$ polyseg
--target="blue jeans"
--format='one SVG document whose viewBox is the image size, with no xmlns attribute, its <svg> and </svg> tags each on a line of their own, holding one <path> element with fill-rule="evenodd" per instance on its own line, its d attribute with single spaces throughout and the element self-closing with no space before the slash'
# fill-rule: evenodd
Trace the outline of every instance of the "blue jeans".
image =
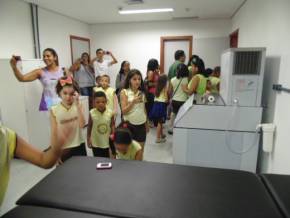
<svg viewBox="0 0 290 218">
<path fill-rule="evenodd" d="M 84 96 L 88 96 L 92 97 L 93 93 L 93 87 L 82 87 L 84 88 L 80 88 L 81 95 Z"/>
</svg>

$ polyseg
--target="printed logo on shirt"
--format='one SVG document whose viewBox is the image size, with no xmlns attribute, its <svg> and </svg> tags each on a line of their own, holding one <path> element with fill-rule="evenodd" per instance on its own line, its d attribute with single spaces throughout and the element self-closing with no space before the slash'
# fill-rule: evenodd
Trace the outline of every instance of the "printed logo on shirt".
<svg viewBox="0 0 290 218">
<path fill-rule="evenodd" d="M 108 132 L 108 128 L 107 124 L 99 124 L 97 127 L 97 129 L 98 133 L 102 134 L 106 134 Z"/>
<path fill-rule="evenodd" d="M 77 116 L 70 119 L 64 120 L 62 120 L 60 122 L 60 124 L 64 124 L 76 121 L 77 119 L 78 121 L 78 117 Z"/>
</svg>

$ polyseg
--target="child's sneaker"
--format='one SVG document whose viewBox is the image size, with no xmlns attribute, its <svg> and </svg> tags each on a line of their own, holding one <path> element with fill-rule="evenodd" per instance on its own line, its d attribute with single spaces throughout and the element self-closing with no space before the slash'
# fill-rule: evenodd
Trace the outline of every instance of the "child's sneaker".
<svg viewBox="0 0 290 218">
<path fill-rule="evenodd" d="M 157 138 L 155 142 L 158 143 L 162 143 L 166 142 L 166 139 L 162 138 Z"/>
</svg>

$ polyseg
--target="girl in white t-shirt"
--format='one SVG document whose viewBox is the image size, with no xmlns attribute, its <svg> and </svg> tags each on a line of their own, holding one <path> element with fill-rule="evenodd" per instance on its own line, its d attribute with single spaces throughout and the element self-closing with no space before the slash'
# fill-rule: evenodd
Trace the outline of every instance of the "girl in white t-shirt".
<svg viewBox="0 0 290 218">
<path fill-rule="evenodd" d="M 177 75 L 170 80 L 169 89 L 169 93 L 171 93 L 172 97 L 172 103 L 171 101 L 173 112 L 171 115 L 170 125 L 171 129 L 169 129 L 168 133 L 172 135 L 172 130 L 174 121 L 177 114 L 181 106 L 184 104 L 188 97 L 188 93 L 184 92 L 182 87 L 188 84 L 188 80 L 189 72 L 188 67 L 184 64 L 179 64 L 177 67 Z"/>
</svg>

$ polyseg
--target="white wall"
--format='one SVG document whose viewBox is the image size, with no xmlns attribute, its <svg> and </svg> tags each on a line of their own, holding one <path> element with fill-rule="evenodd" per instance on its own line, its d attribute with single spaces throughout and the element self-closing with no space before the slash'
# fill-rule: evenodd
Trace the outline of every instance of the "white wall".
<svg viewBox="0 0 290 218">
<path fill-rule="evenodd" d="M 275 145 L 273 153 L 269 155 L 264 153 L 262 160 L 262 170 L 265 172 L 280 173 L 290 174 L 290 166 L 289 162 L 290 156 L 289 136 L 290 122 L 290 116 L 289 112 L 290 104 L 290 95 L 286 93 L 279 93 L 272 91 L 272 84 L 277 82 L 282 84 L 286 87 L 290 87 L 290 42 L 289 38 L 290 28 L 290 0 L 279 0 L 275 1 L 269 0 L 248 0 L 246 3 L 234 17 L 232 21 L 232 30 L 239 28 L 239 47 L 248 47 L 252 46 L 257 47 L 267 47 L 267 55 L 265 77 L 264 93 L 263 100 L 267 105 L 264 116 L 264 122 L 273 122 L 277 125 L 277 129 Z"/>
<path fill-rule="evenodd" d="M 10 58 L 12 54 L 17 54 L 22 56 L 22 58 L 27 59 L 34 58 L 33 37 L 31 19 L 30 4 L 17 0 L 0 0 L 0 26 L 1 30 L 0 39 L 0 58 Z M 39 25 L 40 43 L 41 51 L 48 47 L 54 48 L 58 52 L 61 65 L 67 67 L 71 65 L 70 35 L 75 35 L 83 37 L 90 38 L 90 26 L 87 24 L 67 17 L 39 7 Z"/>
<path fill-rule="evenodd" d="M 59 61 L 61 66 L 68 67 L 71 65 L 71 56 L 70 39 L 70 35 L 74 35 L 87 38 L 91 38 L 90 35 L 90 26 L 87 24 L 67 17 L 39 7 L 39 19 L 40 43 L 41 51 L 48 47 L 54 48 L 57 52 L 59 56 Z"/>
<path fill-rule="evenodd" d="M 208 67 L 213 68 L 218 65 L 220 65 L 221 54 L 225 49 L 229 48 L 229 37 L 227 33 L 226 36 L 220 37 L 212 37 L 200 38 L 196 38 L 193 43 L 193 50 L 195 54 L 197 54 L 204 59 L 206 65 L 206 69 Z"/>
<path fill-rule="evenodd" d="M 91 53 L 94 57 L 96 48 L 102 48 L 105 50 L 111 50 L 118 60 L 120 62 L 112 68 L 113 72 L 117 73 L 119 69 L 120 65 L 123 60 L 127 60 L 131 63 L 131 67 L 138 68 L 145 75 L 147 63 L 150 58 L 155 58 L 160 60 L 160 36 L 174 36 L 193 35 L 193 53 L 201 54 L 208 66 L 212 67 L 220 63 L 220 55 L 221 51 L 228 47 L 228 36 L 231 26 L 231 20 L 202 20 L 198 21 L 190 20 L 173 20 L 175 21 L 152 22 L 134 23 L 100 24 L 92 25 L 92 48 Z M 113 77 L 111 81 L 115 81 Z"/>
<path fill-rule="evenodd" d="M 16 54 L 20 55 L 24 58 L 34 58 L 33 41 L 33 37 L 32 33 L 31 20 L 30 9 L 29 4 L 16 0 L 0 0 L 0 28 L 1 32 L 0 37 L 0 58 L 10 58 L 12 54 Z"/>
</svg>

